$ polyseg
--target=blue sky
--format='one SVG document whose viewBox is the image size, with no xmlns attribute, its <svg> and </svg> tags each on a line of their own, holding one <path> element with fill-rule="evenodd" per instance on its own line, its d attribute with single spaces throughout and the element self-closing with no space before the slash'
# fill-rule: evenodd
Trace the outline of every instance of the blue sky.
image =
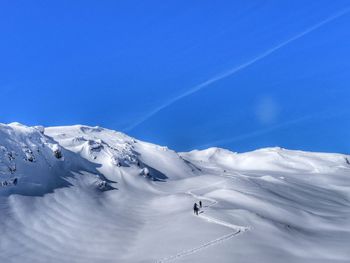
<svg viewBox="0 0 350 263">
<path fill-rule="evenodd" d="M 168 146 L 179 151 L 216 146 L 228 148 L 234 151 L 246 151 L 269 146 L 278 146 L 294 149 L 350 153 L 350 110 L 348 105 L 350 96 L 350 3 L 346 1 L 262 1 L 18 1 L 4 1 L 0 2 L 0 97 L 0 122 L 6 123 L 16 121 L 29 125 L 65 125 L 78 124 L 97 125 L 126 132 L 137 138 Z"/>
</svg>

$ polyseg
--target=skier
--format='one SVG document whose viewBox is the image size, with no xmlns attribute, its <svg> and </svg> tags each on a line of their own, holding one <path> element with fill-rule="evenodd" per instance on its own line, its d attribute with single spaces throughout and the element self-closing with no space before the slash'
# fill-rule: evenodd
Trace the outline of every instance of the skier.
<svg viewBox="0 0 350 263">
<path fill-rule="evenodd" d="M 199 203 L 199 207 L 202 208 L 202 201 L 200 199 Z"/>
<path fill-rule="evenodd" d="M 199 208 L 198 207 L 197 203 L 194 203 L 194 208 L 193 206 L 194 214 L 198 215 Z"/>
</svg>

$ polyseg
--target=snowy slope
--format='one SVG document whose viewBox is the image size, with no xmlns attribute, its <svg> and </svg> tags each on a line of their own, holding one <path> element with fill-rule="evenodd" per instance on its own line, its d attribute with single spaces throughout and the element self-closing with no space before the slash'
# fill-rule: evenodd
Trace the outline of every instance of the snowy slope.
<svg viewBox="0 0 350 263">
<path fill-rule="evenodd" d="M 350 224 L 350 157 L 342 154 L 312 153 L 275 148 L 268 148 L 240 154 L 217 148 L 178 154 L 168 148 L 140 141 L 121 133 L 99 127 L 75 126 L 45 128 L 41 127 L 27 127 L 17 123 L 0 126 L 0 262 L 214 262 L 349 262 Z M 192 205 L 200 199 L 204 204 L 199 216 L 193 215 Z"/>
</svg>

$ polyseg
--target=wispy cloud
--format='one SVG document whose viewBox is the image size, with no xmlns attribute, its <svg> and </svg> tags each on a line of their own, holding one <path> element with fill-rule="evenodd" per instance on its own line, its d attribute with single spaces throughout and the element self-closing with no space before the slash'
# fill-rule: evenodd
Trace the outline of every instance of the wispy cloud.
<svg viewBox="0 0 350 263">
<path fill-rule="evenodd" d="M 240 71 L 265 58 L 278 50 L 310 33 L 319 28 L 331 22 L 336 19 L 341 17 L 348 13 L 349 13 L 350 9 L 346 9 L 337 13 L 306 29 L 292 37 L 265 51 L 252 59 L 244 63 L 226 71 L 219 74 L 209 79 L 198 85 L 193 87 L 181 94 L 172 98 L 171 98 L 147 113 L 141 118 L 124 130 L 128 131 L 132 130 L 152 117 L 164 109 L 170 106 L 176 102 L 197 92 L 207 87 L 216 82 L 231 76 Z"/>
</svg>

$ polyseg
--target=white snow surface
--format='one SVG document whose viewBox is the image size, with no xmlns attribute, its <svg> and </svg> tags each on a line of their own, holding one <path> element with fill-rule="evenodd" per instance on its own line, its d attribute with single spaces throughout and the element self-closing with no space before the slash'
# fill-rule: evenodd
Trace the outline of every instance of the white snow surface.
<svg viewBox="0 0 350 263">
<path fill-rule="evenodd" d="M 90 127 L 81 125 L 45 128 L 41 126 L 29 127 L 17 123 L 0 124 L 0 262 L 18 263 L 79 262 L 303 262 L 350 262 L 350 156 L 330 153 L 316 153 L 288 150 L 280 148 L 267 148 L 241 154 L 218 148 L 182 153 L 178 153 L 167 148 L 138 140 L 121 133 L 99 127 Z M 193 203 L 200 201 L 204 204 L 197 217 L 193 212 Z"/>
</svg>

